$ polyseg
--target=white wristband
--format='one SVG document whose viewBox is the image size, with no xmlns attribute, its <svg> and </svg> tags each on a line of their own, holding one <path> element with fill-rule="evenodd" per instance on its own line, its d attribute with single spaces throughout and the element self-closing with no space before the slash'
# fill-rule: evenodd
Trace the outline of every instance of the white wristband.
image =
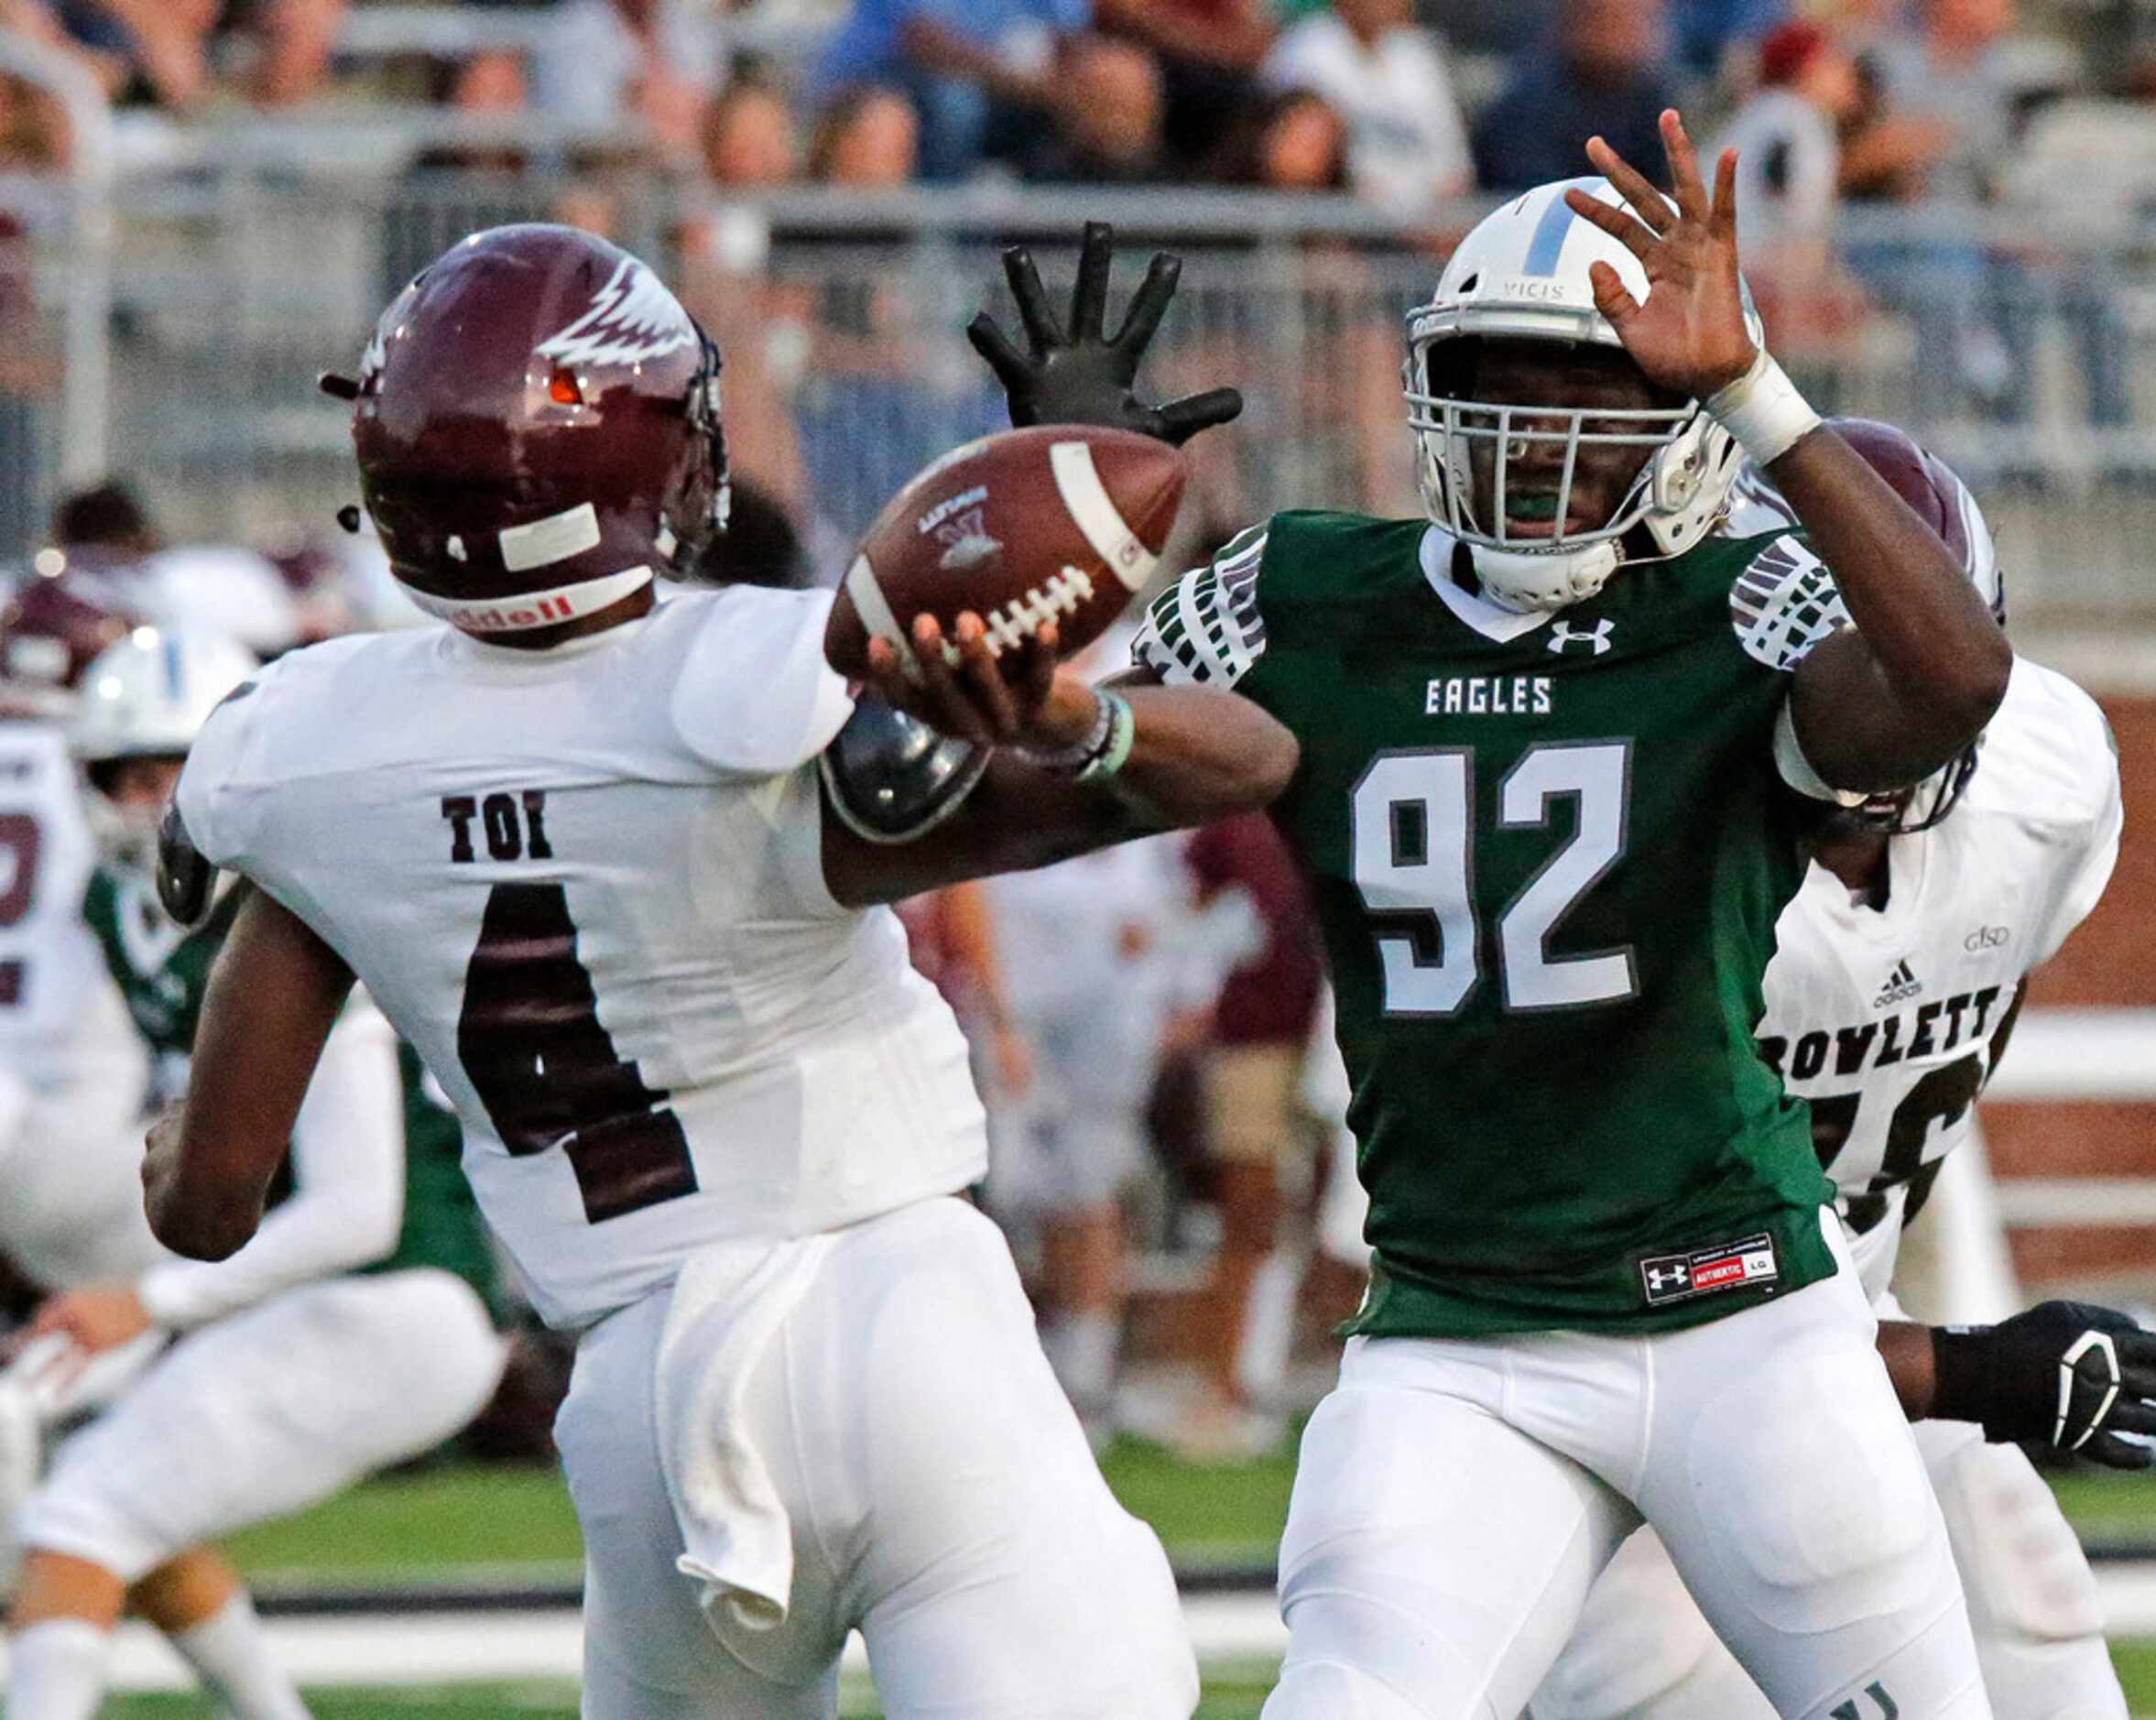
<svg viewBox="0 0 2156 1720">
<path fill-rule="evenodd" d="M 1821 423 L 1820 415 L 1807 403 L 1776 361 L 1761 347 L 1748 372 L 1706 401 L 1706 410 L 1732 437 L 1754 464 L 1763 469 Z"/>
</svg>

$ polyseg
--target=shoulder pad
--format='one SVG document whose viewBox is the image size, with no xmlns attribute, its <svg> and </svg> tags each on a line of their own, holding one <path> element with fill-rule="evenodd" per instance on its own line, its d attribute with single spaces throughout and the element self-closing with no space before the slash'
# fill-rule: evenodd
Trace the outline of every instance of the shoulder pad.
<svg viewBox="0 0 2156 1720">
<path fill-rule="evenodd" d="M 861 839 L 880 845 L 915 841 L 942 822 L 959 809 L 985 772 L 992 749 L 945 736 L 866 691 L 857 698 L 853 714 L 821 757 L 820 770 L 840 822 Z"/>
<path fill-rule="evenodd" d="M 167 913 L 180 924 L 192 930 L 207 917 L 214 897 L 219 870 L 193 846 L 176 803 L 168 806 L 159 825 L 157 877 L 158 895 Z"/>
</svg>

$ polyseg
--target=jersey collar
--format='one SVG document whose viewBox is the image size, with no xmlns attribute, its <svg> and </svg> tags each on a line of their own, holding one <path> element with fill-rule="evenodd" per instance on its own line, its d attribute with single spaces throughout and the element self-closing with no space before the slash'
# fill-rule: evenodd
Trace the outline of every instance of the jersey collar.
<svg viewBox="0 0 2156 1720">
<path fill-rule="evenodd" d="M 1425 531 L 1419 549 L 1420 566 L 1430 587 L 1463 624 L 1493 642 L 1505 643 L 1519 638 L 1553 620 L 1555 612 L 1521 613 L 1507 609 L 1463 588 L 1453 579 L 1451 571 L 1456 539 L 1433 524 Z"/>
</svg>

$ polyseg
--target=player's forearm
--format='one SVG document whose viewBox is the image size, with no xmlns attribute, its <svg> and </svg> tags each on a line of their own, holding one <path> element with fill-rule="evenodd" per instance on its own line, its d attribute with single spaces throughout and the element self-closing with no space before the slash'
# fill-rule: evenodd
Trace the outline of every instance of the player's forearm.
<svg viewBox="0 0 2156 1720">
<path fill-rule="evenodd" d="M 1905 1415 L 1913 1422 L 1931 1416 L 1935 1396 L 1933 1340 L 1930 1327 L 1916 1323 L 1882 1321 L 1878 1327 L 1877 1345 Z"/>
<path fill-rule="evenodd" d="M 223 1259 L 243 1246 L 259 1225 L 268 1186 L 282 1158 L 317 1061 L 354 982 L 349 968 L 289 911 L 256 889 L 240 909 L 212 974 L 198 1031 L 187 1098 L 179 1112 L 158 1121 L 145 1166 L 146 1208 L 152 1231 L 164 1245 L 189 1258 Z"/>
<path fill-rule="evenodd" d="M 1812 548 L 1832 571 L 1857 629 L 1857 638 L 1829 642 L 1799 669 L 1792 691 L 1792 715 L 1807 760 L 1829 784 L 1851 789 L 1899 787 L 1940 767 L 1976 737 L 2003 697 L 2013 659 L 2004 634 L 1947 545 L 1833 429 L 1822 426 L 1802 438 L 1766 470 L 1805 528 Z"/>
<path fill-rule="evenodd" d="M 1284 790 L 1299 759 L 1299 746 L 1288 731 L 1251 702 L 1207 689 L 1162 687 L 1141 681 L 1116 684 L 1131 709 L 1133 724 L 1128 756 L 1115 776 L 1088 781 L 1034 762 L 1021 749 L 999 748 L 961 811 L 918 840 L 883 845 L 866 844 L 834 817 L 825 818 L 822 855 L 825 882 L 836 899 L 852 907 L 887 902 L 991 874 L 1031 869 L 1159 831 L 1192 826 L 1269 805 Z"/>
<path fill-rule="evenodd" d="M 347 1012 L 330 1037 L 290 1134 L 294 1193 L 263 1219 L 252 1239 L 227 1259 L 176 1262 L 151 1269 L 137 1284 L 143 1302 L 158 1323 L 179 1331 L 217 1320 L 305 1284 L 371 1264 L 392 1253 L 399 1236 L 404 1203 L 403 1098 L 395 1036 L 376 1011 L 365 1006 Z"/>
</svg>

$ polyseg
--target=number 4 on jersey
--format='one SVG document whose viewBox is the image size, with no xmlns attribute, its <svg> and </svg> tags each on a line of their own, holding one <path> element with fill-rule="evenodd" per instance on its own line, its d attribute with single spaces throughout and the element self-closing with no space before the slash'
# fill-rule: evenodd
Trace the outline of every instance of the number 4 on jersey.
<svg viewBox="0 0 2156 1720">
<path fill-rule="evenodd" d="M 1479 978 L 1480 947 L 1473 895 L 1474 752 L 1472 748 L 1431 748 L 1386 753 L 1372 762 L 1352 793 L 1352 841 L 1355 880 L 1377 934 L 1388 1017 L 1450 1017 L 1465 1004 Z M 1551 954 L 1550 942 L 1573 905 L 1623 855 L 1629 791 L 1629 743 L 1548 744 L 1529 747 L 1499 785 L 1497 822 L 1502 829 L 1547 828 L 1553 800 L 1573 801 L 1573 831 L 1497 916 L 1496 930 L 1505 1008 L 1515 1012 L 1579 1007 L 1634 996 L 1638 981 L 1630 949 L 1561 956 Z"/>
<path fill-rule="evenodd" d="M 458 1055 L 506 1150 L 514 1157 L 536 1156 L 561 1142 L 579 1185 L 588 1221 L 596 1224 L 697 1192 L 697 1178 L 682 1127 L 661 1092 L 647 1086 L 635 1061 L 622 1058 L 599 1017 L 593 982 L 577 953 L 577 934 L 561 883 L 504 883 L 492 887 L 467 973 L 458 1030 Z"/>
</svg>

